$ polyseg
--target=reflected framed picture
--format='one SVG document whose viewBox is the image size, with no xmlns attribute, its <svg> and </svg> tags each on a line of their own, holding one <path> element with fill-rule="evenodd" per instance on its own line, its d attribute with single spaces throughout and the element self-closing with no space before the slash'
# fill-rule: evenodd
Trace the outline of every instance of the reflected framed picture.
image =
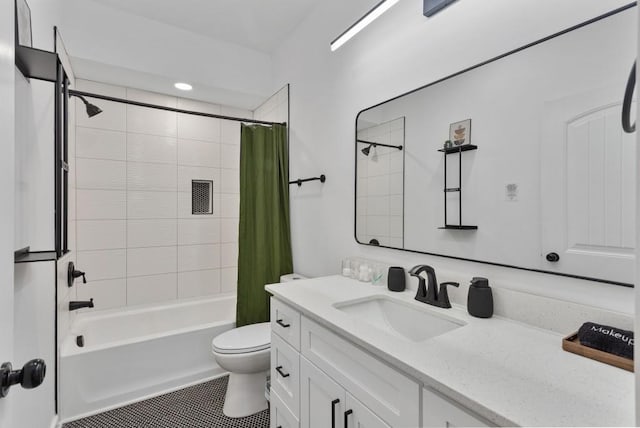
<svg viewBox="0 0 640 428">
<path fill-rule="evenodd" d="M 452 143 L 454 147 L 465 145 L 471 145 L 471 118 L 463 121 L 452 123 L 450 126 L 450 136 L 449 138 Z"/>
<path fill-rule="evenodd" d="M 32 37 L 31 12 L 26 0 L 15 0 L 15 19 L 16 31 L 15 29 L 16 44 L 23 46 L 33 47 Z"/>
</svg>

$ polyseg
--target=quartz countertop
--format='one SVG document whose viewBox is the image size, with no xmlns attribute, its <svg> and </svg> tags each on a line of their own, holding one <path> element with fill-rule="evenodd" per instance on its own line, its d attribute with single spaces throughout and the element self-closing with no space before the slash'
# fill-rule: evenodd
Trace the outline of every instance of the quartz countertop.
<svg viewBox="0 0 640 428">
<path fill-rule="evenodd" d="M 630 372 L 563 351 L 561 345 L 562 335 L 496 316 L 489 319 L 474 318 L 467 313 L 466 307 L 455 305 L 450 309 L 441 309 L 414 300 L 415 292 L 410 290 L 401 293 L 389 292 L 385 286 L 376 286 L 340 276 L 331 276 L 287 283 L 267 285 L 265 289 L 276 298 L 297 309 L 304 315 L 328 328 L 427 386 L 453 399 L 473 412 L 493 423 L 504 426 L 635 426 L 634 375 Z M 335 303 L 387 295 L 420 309 L 455 319 L 465 325 L 452 331 L 417 343 L 386 332 L 362 320 L 334 308 Z"/>
</svg>

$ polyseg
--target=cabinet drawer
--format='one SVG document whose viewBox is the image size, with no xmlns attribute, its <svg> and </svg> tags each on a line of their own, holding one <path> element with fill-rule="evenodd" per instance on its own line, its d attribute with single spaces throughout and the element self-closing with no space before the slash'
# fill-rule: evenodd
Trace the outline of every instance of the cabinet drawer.
<svg viewBox="0 0 640 428">
<path fill-rule="evenodd" d="M 420 387 L 416 382 L 325 328 L 305 317 L 301 317 L 301 343 L 302 355 L 330 376 L 358 400 L 371 409 L 389 425 L 400 427 L 419 427 L 420 399 Z"/>
<path fill-rule="evenodd" d="M 274 391 L 272 391 L 270 397 L 270 428 L 299 428 L 299 421 Z"/>
<path fill-rule="evenodd" d="M 300 354 L 276 334 L 272 334 L 271 351 L 271 387 L 276 393 L 281 400 L 290 410 L 297 419 L 299 415 L 300 361 Z"/>
<path fill-rule="evenodd" d="M 270 315 L 272 332 L 276 333 L 289 344 L 298 351 L 300 350 L 300 321 L 301 317 L 299 312 L 274 298 L 271 298 L 271 311 Z"/>
<path fill-rule="evenodd" d="M 428 388 L 423 388 L 423 427 L 488 427 L 492 426 L 457 403 Z"/>
</svg>

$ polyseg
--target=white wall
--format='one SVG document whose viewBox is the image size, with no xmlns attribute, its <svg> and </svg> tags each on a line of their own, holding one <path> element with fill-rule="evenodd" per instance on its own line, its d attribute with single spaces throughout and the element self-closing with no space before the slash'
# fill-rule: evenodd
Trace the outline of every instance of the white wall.
<svg viewBox="0 0 640 428">
<path fill-rule="evenodd" d="M 330 52 L 329 43 L 376 2 L 362 0 L 347 2 L 333 0 L 322 3 L 277 52 L 275 60 L 276 86 L 291 82 L 291 133 L 292 175 L 306 175 L 311 171 L 321 170 L 327 174 L 327 181 L 323 187 L 309 186 L 292 195 L 292 232 L 295 270 L 313 276 L 339 272 L 340 258 L 353 254 L 387 260 L 406 266 L 421 263 L 430 263 L 446 276 L 456 276 L 467 282 L 472 276 L 487 275 L 494 286 L 507 287 L 633 314 L 633 290 L 625 288 L 473 263 L 466 263 L 390 250 L 360 246 L 353 240 L 354 196 L 354 162 L 353 139 L 356 114 L 362 109 L 583 21 L 627 3 L 623 1 L 571 0 L 560 2 L 489 0 L 481 2 L 461 0 L 431 19 L 422 17 L 422 0 L 405 0 L 397 5 L 336 52 Z"/>
<path fill-rule="evenodd" d="M 34 80 L 28 81 L 16 68 L 15 102 L 16 122 L 16 213 L 13 242 L 16 249 L 29 245 L 32 250 L 52 250 L 54 246 L 54 228 L 53 224 L 54 202 L 53 172 L 54 112 L 53 108 L 54 92 L 53 84 Z M 15 333 L 15 353 L 14 366 L 20 366 L 32 358 L 43 358 L 48 366 L 45 382 L 37 389 L 29 391 L 14 388 L 15 411 L 13 428 L 49 427 L 56 418 L 54 405 L 56 356 L 55 349 L 55 265 L 52 261 L 28 264 L 15 265 L 15 298 L 14 311 Z M 29 0 L 32 20 L 33 47 L 49 50 L 54 50 L 53 27 L 61 21 L 61 2 L 57 0 Z"/>
<path fill-rule="evenodd" d="M 89 99 L 104 111 L 91 119 L 87 117 L 82 104 L 78 103 L 76 136 L 77 224 L 77 268 L 87 273 L 88 285 L 77 281 L 77 296 L 81 301 L 94 297 L 95 310 L 100 310 L 235 292 L 237 280 L 237 246 L 238 236 L 240 123 Z M 80 90 L 170 107 L 240 117 L 252 117 L 250 111 L 210 104 L 127 88 L 86 81 L 77 81 Z M 193 215 L 191 209 L 191 179 L 213 180 L 213 215 Z"/>
<path fill-rule="evenodd" d="M 15 147 L 13 143 L 15 131 L 14 81 L 15 77 L 14 66 L 14 28 L 13 21 L 14 2 L 10 0 L 1 0 L 0 6 L 0 135 L 3 135 L 3 156 L 0 160 L 0 181 L 3 185 L 0 189 L 0 193 L 3 203 L 0 209 L 0 296 L 0 339 L 4 344 L 0 349 L 0 364 L 14 360 L 13 343 L 14 339 L 13 322 L 14 310 L 13 306 L 14 294 L 13 250 L 14 238 L 14 200 L 15 196 L 14 181 L 14 153 Z M 13 407 L 13 398 L 9 397 L 0 401 L 0 427 L 10 427 Z"/>
<path fill-rule="evenodd" d="M 636 413 L 636 425 L 640 425 L 640 353 L 636 350 L 634 354 L 636 377 L 635 375 Z M 640 245 L 636 245 L 636 249 L 635 253 L 636 257 L 635 283 L 640 285 Z M 640 308 L 640 287 L 636 287 L 635 292 L 635 309 L 637 313 Z M 640 214 L 640 186 L 636 186 L 636 212 Z M 636 215 L 636 243 L 640 242 L 640 216 Z M 635 317 L 634 331 L 640 331 L 640 317 Z M 640 165 L 640 150 L 636 150 L 636 165 Z M 638 52 L 640 57 L 640 31 L 638 34 Z M 636 113 L 637 119 L 636 124 L 640 124 L 640 111 Z M 636 82 L 640 81 L 640 73 L 636 70 L 637 74 L 636 78 Z M 636 132 L 636 141 L 640 142 L 640 134 Z M 640 20 L 640 8 L 637 12 Z"/>
<path fill-rule="evenodd" d="M 253 109 L 272 93 L 272 63 L 269 55 L 237 45 L 212 39 L 185 30 L 108 7 L 95 0 L 64 0 L 64 11 L 63 34 L 74 61 L 74 66 L 78 77 L 165 93 L 172 93 L 174 81 L 188 81 L 196 89 L 191 96 L 204 100 L 214 100 L 219 103 Z"/>
</svg>

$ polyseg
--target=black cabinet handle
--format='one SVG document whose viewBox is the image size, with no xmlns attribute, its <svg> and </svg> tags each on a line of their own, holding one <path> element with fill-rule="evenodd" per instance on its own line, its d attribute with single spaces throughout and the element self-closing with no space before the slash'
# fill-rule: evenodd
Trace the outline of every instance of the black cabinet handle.
<svg viewBox="0 0 640 428">
<path fill-rule="evenodd" d="M 332 420 L 331 418 L 332 424 L 332 428 L 336 428 L 335 422 L 336 416 L 336 405 L 340 403 L 340 400 L 338 399 L 334 399 L 331 404 L 332 406 Z"/>
<path fill-rule="evenodd" d="M 276 369 L 277 373 L 278 372 L 281 377 L 285 378 L 290 376 L 290 374 L 282 371 L 283 366 L 280 366 L 276 367 Z"/>
<path fill-rule="evenodd" d="M 627 133 L 631 133 L 635 132 L 636 128 L 636 124 L 631 125 L 631 110 L 633 99 L 633 93 L 635 88 L 636 80 L 636 63 L 634 62 L 627 84 L 626 90 L 625 91 L 622 112 L 622 124 L 623 130 Z"/>
<path fill-rule="evenodd" d="M 285 324 L 283 321 L 283 319 L 280 319 L 276 321 L 277 324 L 284 328 L 289 328 L 290 326 L 290 324 Z"/>
<path fill-rule="evenodd" d="M 559 254 L 555 252 L 551 252 L 546 255 L 546 260 L 553 263 L 559 262 L 560 258 L 560 256 Z"/>
<path fill-rule="evenodd" d="M 344 412 L 344 428 L 348 428 L 348 418 L 353 412 L 353 410 L 351 409 Z"/>
</svg>

